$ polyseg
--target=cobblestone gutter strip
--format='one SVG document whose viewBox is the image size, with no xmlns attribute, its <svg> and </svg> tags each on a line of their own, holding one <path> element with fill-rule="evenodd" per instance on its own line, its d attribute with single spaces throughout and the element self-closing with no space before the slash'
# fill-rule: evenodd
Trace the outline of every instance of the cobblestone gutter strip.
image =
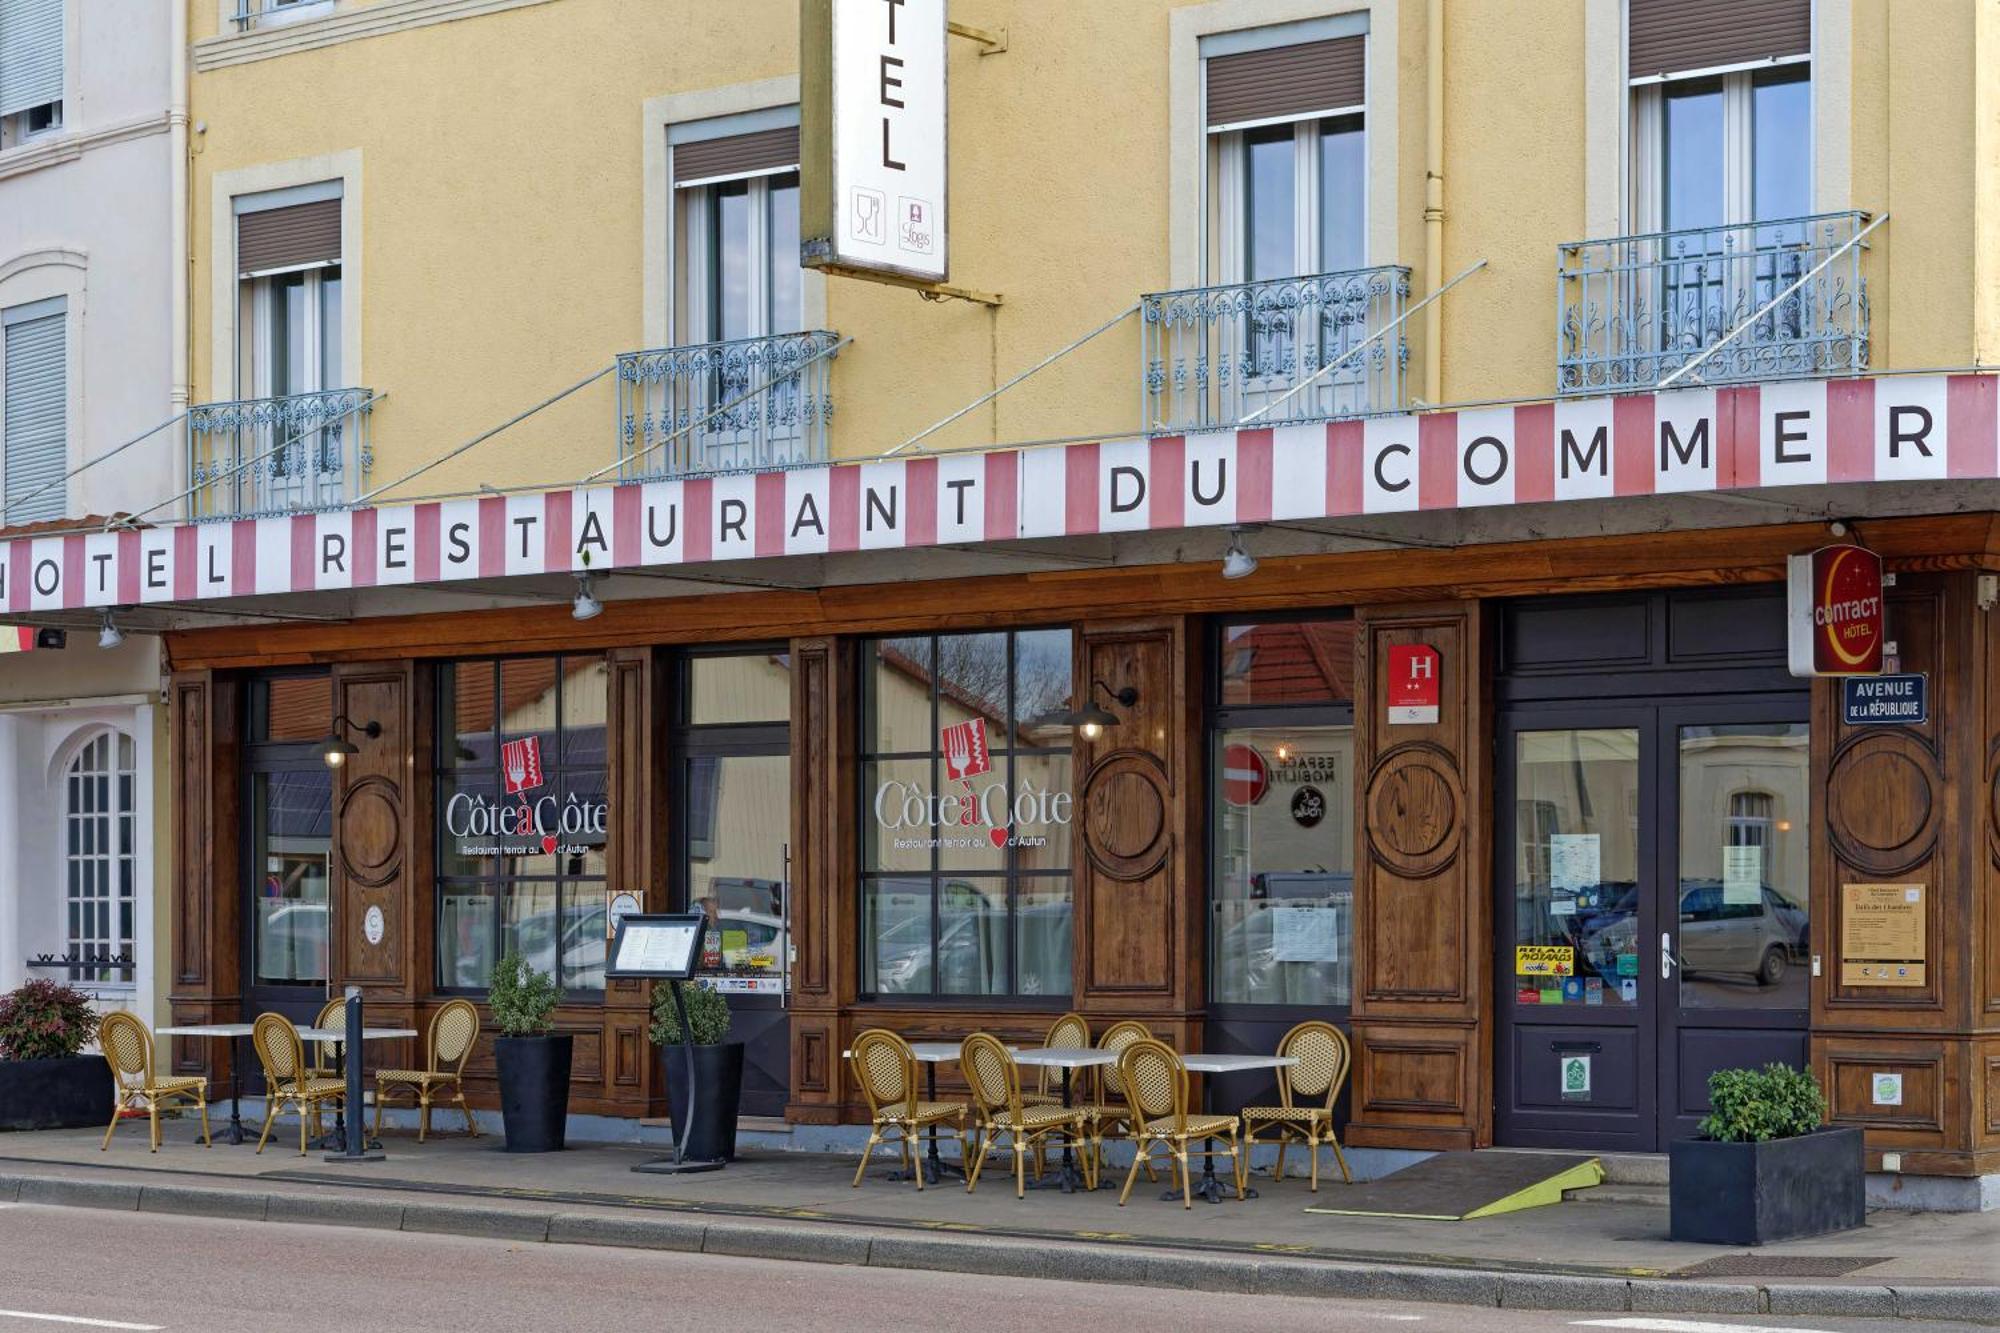
<svg viewBox="0 0 2000 1333">
<path fill-rule="evenodd" d="M 508 1204 L 409 1202 L 317 1192 L 295 1193 L 0 1174 L 0 1201 L 447 1234 L 560 1244 L 580 1244 L 920 1270 L 1176 1288 L 1209 1292 L 1425 1302 L 1481 1307 L 1603 1312 L 1771 1314 L 2000 1322 L 2000 1286 L 1774 1285 L 1519 1273 L 1473 1269 L 1357 1264 L 1069 1242 L 1057 1245 L 991 1237 L 914 1233 L 862 1225 L 681 1215 L 595 1213 Z"/>
</svg>

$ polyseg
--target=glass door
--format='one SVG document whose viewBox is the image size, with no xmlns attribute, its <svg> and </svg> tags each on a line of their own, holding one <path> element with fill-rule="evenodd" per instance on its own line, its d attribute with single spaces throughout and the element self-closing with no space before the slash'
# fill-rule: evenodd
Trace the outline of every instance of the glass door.
<svg viewBox="0 0 2000 1333">
<path fill-rule="evenodd" d="M 318 743 L 332 728 L 330 678 L 323 674 L 264 677 L 248 682 L 248 740 L 245 748 L 242 966 L 245 1022 L 265 1011 L 281 1012 L 296 1022 L 310 1022 L 328 996 L 330 975 L 330 872 L 333 775 L 318 754 Z"/>
</svg>

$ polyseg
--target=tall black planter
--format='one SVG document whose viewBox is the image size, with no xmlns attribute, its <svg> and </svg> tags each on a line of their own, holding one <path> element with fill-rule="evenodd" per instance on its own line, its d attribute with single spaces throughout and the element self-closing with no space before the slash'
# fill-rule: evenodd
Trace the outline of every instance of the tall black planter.
<svg viewBox="0 0 2000 1333">
<path fill-rule="evenodd" d="M 113 1109 L 112 1079 L 104 1056 L 91 1054 L 60 1058 L 29 1060 L 0 1060 L 0 1130 L 34 1130 L 108 1125 Z"/>
<path fill-rule="evenodd" d="M 494 1042 L 503 1117 L 506 1152 L 550 1152 L 564 1149 L 574 1039 L 572 1034 L 525 1037 L 497 1037 Z"/>
<path fill-rule="evenodd" d="M 1800 1136 L 1763 1142 L 1729 1143 L 1706 1140 L 1681 1140 L 1670 1144 L 1670 1225 L 1672 1240 L 1751 1246 L 1860 1227 L 1866 1223 L 1863 1130 L 1854 1127 L 1828 1128 Z"/>
<path fill-rule="evenodd" d="M 697 1161 L 734 1160 L 745 1047 L 739 1041 L 693 1046 L 693 1055 L 696 1095 L 692 1136 L 686 1146 L 686 1159 Z M 687 1095 L 683 1049 L 678 1044 L 661 1047 L 668 1097 L 669 1115 L 677 1145 L 687 1121 Z"/>
</svg>

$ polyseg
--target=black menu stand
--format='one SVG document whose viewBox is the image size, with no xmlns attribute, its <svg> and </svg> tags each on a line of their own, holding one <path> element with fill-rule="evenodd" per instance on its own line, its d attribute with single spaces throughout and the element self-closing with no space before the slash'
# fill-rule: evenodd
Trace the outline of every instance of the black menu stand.
<svg viewBox="0 0 2000 1333">
<path fill-rule="evenodd" d="M 727 1163 L 721 1159 L 693 1159 L 688 1156 L 694 1118 L 703 1099 L 696 1095 L 692 1035 L 679 983 L 693 979 L 707 925 L 705 913 L 684 914 L 634 914 L 621 917 L 606 970 L 607 978 L 664 981 L 670 983 L 682 1038 L 681 1051 L 686 1109 L 673 1155 L 632 1166 L 634 1173 L 681 1174 L 721 1170 Z"/>
</svg>

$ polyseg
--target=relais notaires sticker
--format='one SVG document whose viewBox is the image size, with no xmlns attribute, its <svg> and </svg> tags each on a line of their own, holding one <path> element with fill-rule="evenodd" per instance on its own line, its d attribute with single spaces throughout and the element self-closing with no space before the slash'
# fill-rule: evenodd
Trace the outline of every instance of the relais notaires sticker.
<svg viewBox="0 0 2000 1333">
<path fill-rule="evenodd" d="M 1854 544 L 1837 544 L 1788 558 L 1788 663 L 1794 677 L 1878 675 L 1883 671 L 1886 638 L 1883 565 L 1880 555 Z"/>
</svg>

